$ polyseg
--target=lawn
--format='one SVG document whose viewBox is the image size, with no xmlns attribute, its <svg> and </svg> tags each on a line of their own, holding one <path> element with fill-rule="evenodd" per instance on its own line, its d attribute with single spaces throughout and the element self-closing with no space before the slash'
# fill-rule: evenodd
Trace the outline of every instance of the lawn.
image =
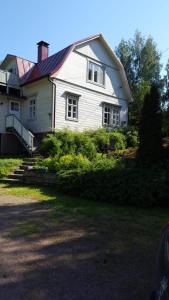
<svg viewBox="0 0 169 300">
<path fill-rule="evenodd" d="M 20 164 L 21 166 L 21 164 L 23 160 L 20 158 L 0 158 L 0 178 L 2 178 L 8 175 L 14 171 Z"/>
<path fill-rule="evenodd" d="M 165 209 L 143 209 L 128 207 L 113 206 L 107 203 L 93 201 L 66 196 L 57 193 L 54 188 L 0 184 L 0 202 L 7 201 L 8 205 L 1 205 L 1 221 L 4 217 L 7 225 L 2 226 L 4 232 L 1 231 L 1 236 L 6 235 L 9 243 L 14 243 L 15 256 L 17 251 L 22 252 L 22 267 L 25 256 L 26 258 L 26 269 L 29 265 L 27 262 L 29 255 L 34 255 L 31 272 L 32 280 L 39 281 L 39 289 L 44 290 L 47 283 L 49 283 L 50 289 L 53 289 L 58 279 L 58 274 L 63 274 L 64 279 L 60 286 L 65 285 L 65 277 L 67 281 L 66 285 L 74 297 L 69 299 L 82 299 L 79 293 L 84 293 L 86 296 L 89 291 L 93 293 L 93 298 L 87 295 L 85 299 L 139 299 L 147 299 L 153 287 L 156 257 L 160 237 L 162 228 L 168 220 L 168 211 Z M 37 255 L 43 256 L 43 270 L 37 272 L 40 263 Z M 48 294 L 45 299 L 56 299 Z M 26 250 L 24 249 L 29 249 L 28 254 L 23 254 Z M 80 288 L 74 287 L 76 281 Z M 72 276 L 75 276 L 75 282 L 72 282 Z M 39 272 L 42 272 L 44 278 L 42 278 Z M 26 280 L 25 285 L 26 290 L 28 284 Z M 51 273 L 54 268 L 55 276 Z M 29 271 L 25 278 L 30 276 Z M 19 265 L 19 260 L 14 266 Z M 68 299 L 63 297 L 57 299 Z M 4 246 L 7 247 L 7 241 Z M 7 253 L 13 253 L 8 250 Z M 16 260 L 20 259 L 18 255 Z M 48 268 L 49 273 L 45 271 Z M 41 299 L 33 296 L 36 299 Z"/>
</svg>

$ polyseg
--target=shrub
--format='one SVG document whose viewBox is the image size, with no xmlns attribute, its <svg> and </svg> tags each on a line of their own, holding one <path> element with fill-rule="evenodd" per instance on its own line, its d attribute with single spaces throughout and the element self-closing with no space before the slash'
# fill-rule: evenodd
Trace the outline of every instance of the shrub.
<svg viewBox="0 0 169 300">
<path fill-rule="evenodd" d="M 50 134 L 46 137 L 43 139 L 40 150 L 43 155 L 46 156 L 58 157 L 58 158 L 64 155 L 71 154 L 80 154 L 80 153 L 84 156 L 88 157 L 89 159 L 93 159 L 96 155 L 96 148 L 94 143 L 91 138 L 83 133 L 79 132 L 74 132 L 67 129 L 63 129 L 65 130 L 60 130 L 55 132 L 54 134 Z"/>
<path fill-rule="evenodd" d="M 59 157 L 61 158 L 54 157 L 50 157 L 45 159 L 41 162 L 40 167 L 42 167 L 46 168 L 51 172 L 56 172 L 68 170 L 81 169 L 81 170 L 85 169 L 89 169 L 91 165 L 91 163 L 86 157 L 81 154 L 76 155 L 74 154 L 66 154 L 66 155 Z"/>
<path fill-rule="evenodd" d="M 87 131 L 84 133 L 91 137 L 95 144 L 98 152 L 101 152 L 105 149 L 110 148 L 117 150 L 121 150 L 126 148 L 126 140 L 125 136 L 122 131 L 118 130 L 110 130 L 104 129 L 100 128 L 102 129 L 92 130 Z"/>
<path fill-rule="evenodd" d="M 110 139 L 110 144 L 112 144 L 113 145 L 115 150 L 122 150 L 126 148 L 126 139 L 123 133 L 116 131 L 112 131 L 109 133 Z"/>
<path fill-rule="evenodd" d="M 55 131 L 54 135 L 56 140 L 58 140 L 60 144 L 61 150 L 60 156 L 68 154 L 74 154 L 76 150 L 75 139 L 75 132 L 72 131 L 67 129 L 65 129 L 61 130 Z"/>
<path fill-rule="evenodd" d="M 59 159 L 58 166 L 58 170 L 69 170 L 78 169 L 82 170 L 84 169 L 88 170 L 91 165 L 90 161 L 84 156 L 81 154 L 77 154 L 79 155 L 67 155 L 63 156 Z"/>
<path fill-rule="evenodd" d="M 57 139 L 56 138 L 54 134 L 48 134 L 42 141 L 40 148 L 40 151 L 42 155 L 47 156 L 59 156 L 61 153 L 61 142 Z"/>
<path fill-rule="evenodd" d="M 128 130 L 127 130 L 125 134 L 126 137 L 127 147 L 137 147 L 139 144 L 138 130 L 137 130 L 133 128 L 132 128 Z"/>
<path fill-rule="evenodd" d="M 101 152 L 110 145 L 110 140 L 109 133 L 104 129 L 96 129 L 98 130 L 89 131 L 85 133 L 90 136 L 94 143 L 96 147 L 97 151 L 97 152 Z"/>
<path fill-rule="evenodd" d="M 105 155 L 99 154 L 97 154 L 97 156 L 95 160 L 93 162 L 92 166 L 92 170 L 99 170 L 99 169 L 103 170 L 103 171 L 107 169 L 111 169 L 116 167 L 121 164 L 121 160 L 115 159 L 113 156 L 111 157 L 110 158 Z"/>
<path fill-rule="evenodd" d="M 76 132 L 74 135 L 74 140 L 76 149 L 75 153 L 78 154 L 83 154 L 81 155 L 85 156 L 91 160 L 96 157 L 96 147 L 94 143 L 90 137 L 84 134 L 85 133 Z"/>
</svg>

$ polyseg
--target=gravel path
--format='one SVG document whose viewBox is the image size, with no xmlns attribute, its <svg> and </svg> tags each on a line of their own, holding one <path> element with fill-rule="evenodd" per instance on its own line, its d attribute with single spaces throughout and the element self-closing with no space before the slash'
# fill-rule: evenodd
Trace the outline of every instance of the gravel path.
<svg viewBox="0 0 169 300">
<path fill-rule="evenodd" d="M 120 246 L 115 248 L 112 254 L 109 243 L 115 241 L 117 246 L 117 236 L 113 236 L 111 229 L 108 233 L 104 224 L 78 224 L 67 218 L 65 218 L 58 223 L 53 221 L 51 215 L 51 207 L 47 204 L 40 203 L 36 200 L 26 198 L 6 196 L 0 196 L 0 300 L 96 300 L 144 300 L 149 299 L 149 294 L 151 290 L 151 271 L 149 267 L 151 258 L 151 254 L 142 258 L 143 255 L 135 245 L 130 249 L 126 249 L 126 256 L 120 252 Z M 21 231 L 28 228 L 33 233 Z M 31 227 L 31 222 L 37 226 Z M 108 220 L 103 221 L 107 224 Z"/>
</svg>

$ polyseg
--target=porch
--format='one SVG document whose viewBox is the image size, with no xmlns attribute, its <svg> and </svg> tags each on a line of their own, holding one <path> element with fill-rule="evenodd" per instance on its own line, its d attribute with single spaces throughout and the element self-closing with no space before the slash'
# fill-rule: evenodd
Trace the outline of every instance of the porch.
<svg viewBox="0 0 169 300">
<path fill-rule="evenodd" d="M 17 75 L 5 70 L 1 70 L 0 68 L 0 94 L 12 96 L 17 97 L 21 97 L 21 91 L 19 85 L 19 77 Z"/>
</svg>

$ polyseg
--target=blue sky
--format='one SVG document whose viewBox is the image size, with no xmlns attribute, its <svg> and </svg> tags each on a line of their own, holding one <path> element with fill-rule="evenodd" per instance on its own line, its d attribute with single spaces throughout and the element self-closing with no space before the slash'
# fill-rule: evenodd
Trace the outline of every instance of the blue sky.
<svg viewBox="0 0 169 300">
<path fill-rule="evenodd" d="M 36 42 L 44 40 L 50 43 L 50 54 L 54 53 L 75 41 L 81 39 L 99 32 L 103 33 L 110 46 L 114 49 L 118 44 L 122 38 L 127 39 L 132 38 L 137 28 L 146 37 L 151 34 L 158 46 L 158 49 L 162 52 L 169 48 L 169 0 L 140 0 L 142 1 L 130 0 L 117 1 L 111 0 L 61 0 L 30 0 L 26 1 L 16 0 L 11 1 L 1 1 L 1 27 L 0 60 L 4 58 L 7 53 L 14 54 L 31 60 L 36 62 L 37 56 Z M 169 57 L 169 50 L 162 55 L 162 62 L 164 65 Z"/>
</svg>

